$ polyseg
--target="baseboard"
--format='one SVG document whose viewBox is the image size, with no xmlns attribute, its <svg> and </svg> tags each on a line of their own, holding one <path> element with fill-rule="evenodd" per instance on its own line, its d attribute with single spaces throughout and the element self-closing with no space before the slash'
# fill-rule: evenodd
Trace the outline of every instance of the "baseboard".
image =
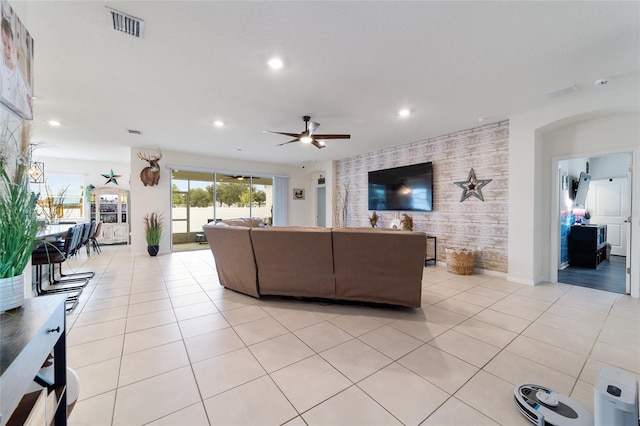
<svg viewBox="0 0 640 426">
<path fill-rule="evenodd" d="M 509 275 L 507 275 L 507 281 L 508 281 L 520 284 L 533 286 L 535 283 L 532 279 L 520 277 Z"/>
</svg>

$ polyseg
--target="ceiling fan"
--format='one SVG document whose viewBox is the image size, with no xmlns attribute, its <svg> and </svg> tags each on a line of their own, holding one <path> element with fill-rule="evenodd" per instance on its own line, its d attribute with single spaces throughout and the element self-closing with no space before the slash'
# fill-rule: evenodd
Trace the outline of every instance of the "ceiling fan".
<svg viewBox="0 0 640 426">
<path fill-rule="evenodd" d="M 241 181 L 247 179 L 248 179 L 248 177 L 244 175 L 223 175 L 226 180 L 236 180 Z M 220 178 L 220 181 L 224 180 L 222 179 L 224 178 Z"/>
<path fill-rule="evenodd" d="M 305 130 L 301 133 L 278 132 L 272 131 L 268 131 L 266 132 L 279 134 L 295 138 L 293 140 L 277 145 L 280 146 L 295 142 L 310 143 L 320 149 L 326 147 L 325 140 L 332 139 L 350 139 L 350 134 L 316 134 L 315 132 L 320 125 L 319 123 L 310 121 L 311 117 L 309 116 L 302 116 L 303 120 L 305 123 Z"/>
</svg>

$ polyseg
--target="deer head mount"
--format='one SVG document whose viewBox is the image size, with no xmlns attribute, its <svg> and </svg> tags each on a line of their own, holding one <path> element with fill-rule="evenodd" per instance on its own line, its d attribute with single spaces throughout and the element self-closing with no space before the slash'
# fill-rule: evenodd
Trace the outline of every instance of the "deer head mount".
<svg viewBox="0 0 640 426">
<path fill-rule="evenodd" d="M 160 168 L 158 163 L 162 157 L 162 153 L 160 149 L 158 149 L 158 154 L 153 156 L 148 156 L 139 152 L 138 156 L 141 160 L 146 161 L 150 164 L 141 171 L 140 176 L 141 180 L 145 186 L 153 186 L 157 185 L 159 180 L 160 174 Z"/>
</svg>

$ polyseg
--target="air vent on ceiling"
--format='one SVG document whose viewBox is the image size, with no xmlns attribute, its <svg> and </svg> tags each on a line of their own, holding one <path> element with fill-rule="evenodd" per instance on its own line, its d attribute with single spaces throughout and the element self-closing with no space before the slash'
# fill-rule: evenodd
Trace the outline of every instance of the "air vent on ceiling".
<svg viewBox="0 0 640 426">
<path fill-rule="evenodd" d="M 129 129 L 127 130 L 129 134 L 141 135 L 141 131 L 132 129 Z"/>
<path fill-rule="evenodd" d="M 134 17 L 115 10 L 108 8 L 111 18 L 112 24 L 112 28 L 117 31 L 125 33 L 137 38 L 141 38 L 143 34 L 144 25 L 144 21 L 140 19 Z"/>
<path fill-rule="evenodd" d="M 548 91 L 545 95 L 551 98 L 556 98 L 570 94 L 578 92 L 578 88 L 574 85 L 571 85 L 566 87 L 549 92 Z"/>
</svg>

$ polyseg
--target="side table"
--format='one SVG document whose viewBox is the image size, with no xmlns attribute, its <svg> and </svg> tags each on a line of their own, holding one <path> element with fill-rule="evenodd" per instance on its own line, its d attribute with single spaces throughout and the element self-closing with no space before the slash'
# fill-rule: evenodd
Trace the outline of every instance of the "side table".
<svg viewBox="0 0 640 426">
<path fill-rule="evenodd" d="M 26 299 L 22 307 L 0 314 L 0 327 L 2 331 L 0 342 L 0 412 L 0 425 L 22 425 L 28 422 L 33 410 L 40 411 L 34 416 L 45 413 L 46 420 L 40 424 L 66 425 L 67 406 L 66 395 L 66 341 L 65 328 L 66 322 L 65 309 L 66 295 L 52 295 Z M 54 377 L 52 382 L 41 376 L 39 371 L 53 349 Z M 42 391 L 25 394 L 33 380 L 44 387 Z M 41 403 L 45 398 L 47 403 Z"/>
<path fill-rule="evenodd" d="M 425 253 L 425 267 L 428 266 L 428 261 L 433 261 L 435 266 L 436 265 L 437 259 L 437 238 L 434 236 L 432 236 L 426 235 L 427 245 Z M 433 247 L 432 256 L 431 258 L 429 254 L 429 249 L 430 241 L 434 242 L 433 243 Z"/>
</svg>

